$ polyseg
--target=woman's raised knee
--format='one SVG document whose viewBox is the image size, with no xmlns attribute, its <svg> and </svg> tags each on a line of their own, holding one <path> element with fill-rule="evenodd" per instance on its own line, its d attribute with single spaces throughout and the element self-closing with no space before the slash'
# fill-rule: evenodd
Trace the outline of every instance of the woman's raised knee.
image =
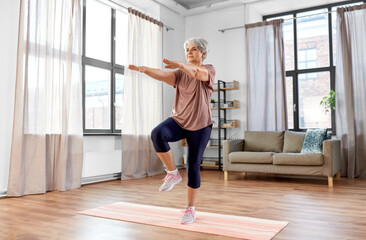
<svg viewBox="0 0 366 240">
<path fill-rule="evenodd" d="M 161 134 L 162 136 L 161 131 L 161 129 L 157 127 L 156 127 L 152 130 L 151 135 L 151 139 L 153 142 L 161 140 Z"/>
</svg>

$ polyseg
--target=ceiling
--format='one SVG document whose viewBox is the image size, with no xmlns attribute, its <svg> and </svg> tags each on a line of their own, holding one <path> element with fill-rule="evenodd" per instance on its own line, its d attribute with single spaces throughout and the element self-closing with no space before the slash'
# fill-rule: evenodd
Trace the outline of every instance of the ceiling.
<svg viewBox="0 0 366 240">
<path fill-rule="evenodd" d="M 204 6 L 210 6 L 212 4 L 220 2 L 224 2 L 221 0 L 174 0 L 174 1 L 182 6 L 187 9 L 191 9 Z"/>
<path fill-rule="evenodd" d="M 263 1 L 267 0 L 151 0 L 158 3 L 164 6 L 181 15 L 186 16 L 203 13 L 211 11 L 216 10 L 232 7 L 240 6 L 246 3 L 251 3 Z"/>
</svg>

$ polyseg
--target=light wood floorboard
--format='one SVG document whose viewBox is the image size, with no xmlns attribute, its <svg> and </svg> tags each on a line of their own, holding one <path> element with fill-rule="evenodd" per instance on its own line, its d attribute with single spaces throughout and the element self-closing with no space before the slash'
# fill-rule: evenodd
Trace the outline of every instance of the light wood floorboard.
<svg viewBox="0 0 366 240">
<path fill-rule="evenodd" d="M 201 170 L 202 183 L 196 206 L 197 211 L 202 211 L 241 216 L 253 217 L 291 222 L 290 224 L 273 239 L 277 240 L 313 239 L 366 239 L 366 180 L 358 179 L 334 179 L 334 188 L 328 188 L 326 178 L 322 179 L 297 178 L 249 173 L 245 176 L 239 173 L 229 172 L 228 181 L 224 182 L 224 173 L 214 170 Z M 16 198 L 0 198 L 0 239 L 79 239 L 97 240 L 132 239 L 231 239 L 232 238 L 152 226 L 87 216 L 75 214 L 80 211 L 121 201 L 182 209 L 186 203 L 186 175 L 185 170 L 180 170 L 183 177 L 183 182 L 174 187 L 172 191 L 165 193 L 157 192 L 163 175 L 140 179 L 123 181 L 117 180 L 100 183 L 85 185 L 80 188 L 62 192 L 51 192 L 44 194 L 27 196 Z"/>
</svg>

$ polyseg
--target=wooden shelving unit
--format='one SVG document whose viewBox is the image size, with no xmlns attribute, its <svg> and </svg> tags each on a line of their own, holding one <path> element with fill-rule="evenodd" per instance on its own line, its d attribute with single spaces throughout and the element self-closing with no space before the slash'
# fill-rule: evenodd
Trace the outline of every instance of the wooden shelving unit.
<svg viewBox="0 0 366 240">
<path fill-rule="evenodd" d="M 240 121 L 238 120 L 226 120 L 226 111 L 233 109 L 239 109 L 239 101 L 233 100 L 232 106 L 226 107 L 228 103 L 226 100 L 226 91 L 231 90 L 239 90 L 239 82 L 234 80 L 233 82 L 226 82 L 218 79 L 217 84 L 217 88 L 214 89 L 215 92 L 218 92 L 217 103 L 218 106 L 210 109 L 213 110 L 218 111 L 218 126 L 214 126 L 213 129 L 218 130 L 218 139 L 210 139 L 215 141 L 215 145 L 208 145 L 206 149 L 217 149 L 218 153 L 218 157 L 212 157 L 210 158 L 204 157 L 202 161 L 201 167 L 217 168 L 218 170 L 222 170 L 221 152 L 222 154 L 222 144 L 221 140 L 227 139 L 227 129 L 234 128 L 238 128 Z M 187 146 L 185 138 L 181 142 L 182 148 Z M 181 162 L 182 165 L 185 166 L 184 157 L 182 157 Z M 220 121 L 222 115 L 223 122 Z M 223 130 L 223 139 L 221 136 Z M 223 95 L 223 99 L 221 99 L 221 95 Z"/>
</svg>

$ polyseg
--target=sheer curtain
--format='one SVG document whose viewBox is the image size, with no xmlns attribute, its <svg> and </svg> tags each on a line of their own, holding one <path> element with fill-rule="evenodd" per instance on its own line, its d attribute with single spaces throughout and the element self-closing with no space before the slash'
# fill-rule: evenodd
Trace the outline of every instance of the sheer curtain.
<svg viewBox="0 0 366 240">
<path fill-rule="evenodd" d="M 81 176 L 83 149 L 81 65 L 81 0 L 22 0 L 20 7 L 17 71 L 12 144 L 10 166 L 8 190 L 8 196 L 19 196 L 29 194 L 43 193 L 47 191 L 56 190 L 63 191 L 81 186 Z"/>
<path fill-rule="evenodd" d="M 152 129 L 162 121 L 162 83 L 143 74 L 127 70 L 124 85 L 124 91 L 122 125 L 122 179 L 139 178 L 154 175 L 163 172 L 163 166 L 154 149 L 150 136 Z M 128 52 L 129 64 L 148 66 L 154 68 L 161 68 L 162 64 L 162 24 L 134 10 L 129 9 L 129 43 Z"/>
<path fill-rule="evenodd" d="M 284 20 L 274 20 L 251 24 L 246 25 L 247 78 L 247 126 L 248 130 L 265 131 L 280 131 L 288 129 L 287 111 L 286 104 L 284 48 L 282 24 Z"/>
<path fill-rule="evenodd" d="M 357 177 L 366 178 L 366 80 L 366 3 L 362 5 L 337 9 L 337 45 L 336 70 L 336 132 L 338 139 L 341 139 L 342 161 L 342 175 L 352 178 Z"/>
</svg>

